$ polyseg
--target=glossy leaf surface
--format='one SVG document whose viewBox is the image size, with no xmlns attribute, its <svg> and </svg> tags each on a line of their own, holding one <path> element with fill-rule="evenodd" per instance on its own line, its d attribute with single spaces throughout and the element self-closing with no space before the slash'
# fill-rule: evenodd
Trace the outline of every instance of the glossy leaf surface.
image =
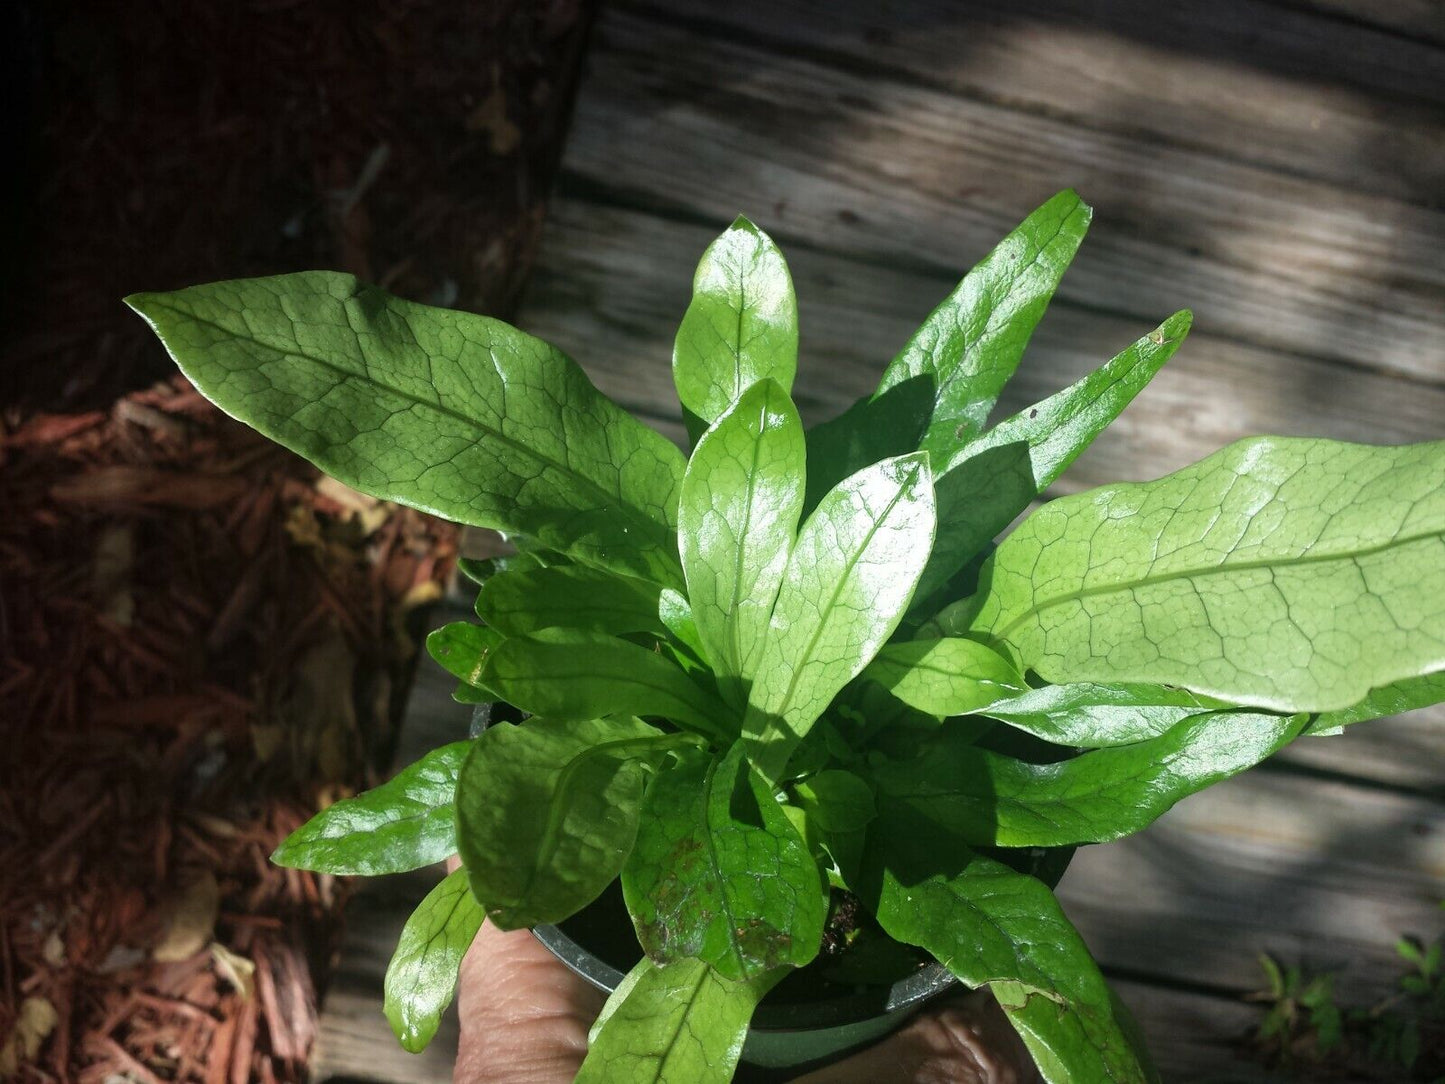
<svg viewBox="0 0 1445 1084">
<path fill-rule="evenodd" d="M 1237 442 L 1191 467 L 1154 482 L 1111 486 L 1060 499 L 1038 510 L 999 547 L 984 570 L 979 610 L 966 627 L 1006 645 L 1051 682 L 1112 681 L 1169 683 L 1232 702 L 1283 711 L 1331 711 L 1349 708 L 1377 687 L 1445 667 L 1445 442 L 1390 448 L 1307 439 L 1263 437 Z"/>
<path fill-rule="evenodd" d="M 577 365 L 558 350 L 495 319 L 403 301 L 338 272 L 306 273 L 215 283 L 164 294 L 135 294 L 126 301 L 150 323 L 182 370 L 211 401 L 354 488 L 459 522 L 520 533 L 587 563 L 677 586 L 681 584 L 673 531 L 683 460 L 675 447 L 600 394 Z"/>
<path fill-rule="evenodd" d="M 483 922 L 484 912 L 469 890 L 465 871 L 458 869 L 438 884 L 423 900 L 404 925 L 384 979 L 384 1011 L 396 1037 L 407 1051 L 418 1053 L 430 1043 L 454 995 L 460 964 Z"/>
<path fill-rule="evenodd" d="M 1181 799 L 1259 763 L 1298 734 L 1305 718 L 1225 712 L 1188 718 L 1158 738 L 1131 745 L 1090 751 L 1060 763 L 1035 765 L 975 746 L 967 730 L 950 725 L 924 744 L 916 759 L 886 763 L 874 769 L 874 778 L 889 802 L 905 804 L 968 844 L 1014 847 L 1047 847 L 1109 841 L 1145 828 Z"/>
<path fill-rule="evenodd" d="M 1143 1054 L 1133 1046 L 1110 992 L 1080 937 L 1045 884 L 971 852 L 934 829 L 925 821 L 901 811 L 892 811 L 872 826 L 860 891 L 883 927 L 894 939 L 926 949 L 968 986 L 989 985 L 1050 1084 L 1146 1084 L 1157 1079 Z"/>
<path fill-rule="evenodd" d="M 508 636 L 531 634 L 545 628 L 562 627 L 605 634 L 665 631 L 659 616 L 659 597 L 662 589 L 658 584 L 581 565 L 566 565 L 500 573 L 491 577 L 477 594 L 476 613 L 490 626 Z"/>
<path fill-rule="evenodd" d="M 1226 704 L 1185 690 L 1156 685 L 1080 683 L 1044 686 L 977 708 L 975 714 L 997 719 L 1057 745 L 1090 748 L 1122 746 L 1159 737 L 1186 718 L 1230 707 Z"/>
<path fill-rule="evenodd" d="M 705 251 L 694 276 L 693 297 L 678 330 L 673 354 L 673 376 L 689 432 L 694 440 L 750 386 L 767 377 L 777 382 L 785 393 L 791 389 L 797 366 L 798 331 L 797 310 L 791 278 L 781 252 L 767 235 L 742 216 Z"/>
<path fill-rule="evenodd" d="M 729 980 L 755 978 L 776 968 L 807 964 L 818 952 L 828 905 L 815 860 L 776 800 L 748 764 L 740 744 L 720 759 L 696 755 L 660 772 L 648 789 L 636 844 L 622 874 L 623 892 L 643 948 L 656 963 L 664 964 L 690 957 L 704 961 Z"/>
<path fill-rule="evenodd" d="M 459 772 L 471 742 L 456 742 L 431 751 L 384 784 L 354 797 L 333 803 L 291 834 L 270 857 L 278 865 L 337 875 L 369 876 L 410 871 L 448 858 L 457 851 L 453 807 Z"/>
<path fill-rule="evenodd" d="M 934 397 L 930 420 L 919 445 L 940 461 L 981 429 L 1002 388 L 1015 371 L 1034 330 L 1087 231 L 1093 211 L 1072 191 L 1063 191 L 1037 209 L 964 278 L 955 291 L 938 306 L 886 370 L 878 390 L 879 396 L 900 384 L 923 377 L 933 383 Z"/>
<path fill-rule="evenodd" d="M 575 1080 L 577 1084 L 726 1084 L 732 1079 L 755 1006 L 785 971 L 741 981 L 728 980 L 703 961 L 683 959 L 661 967 L 644 957 L 618 988 L 603 1009 L 587 1055 Z"/>
<path fill-rule="evenodd" d="M 946 456 L 935 484 L 939 509 L 938 541 L 919 590 L 919 599 L 926 598 L 986 547 L 1057 478 L 1128 405 L 1178 349 L 1192 324 L 1192 314 L 1183 310 L 1080 381 L 1005 420 Z"/>
<path fill-rule="evenodd" d="M 634 718 L 596 719 L 569 723 L 533 718 L 520 725 L 498 723 L 483 732 L 463 767 L 457 793 L 458 846 L 475 895 L 498 928 L 509 929 L 560 921 L 592 901 L 620 871 L 636 837 L 639 811 L 648 774 L 662 754 L 692 739 L 667 734 Z"/>
<path fill-rule="evenodd" d="M 616 714 L 662 716 L 699 732 L 731 739 L 740 725 L 715 696 L 708 693 L 668 658 L 636 644 L 618 638 L 566 629 L 547 629 L 532 636 L 507 639 L 490 654 L 482 676 L 483 683 L 504 700 L 530 713 L 574 722 Z"/>
<path fill-rule="evenodd" d="M 938 639 L 903 641 L 886 645 L 864 672 L 864 677 L 885 687 L 899 700 L 918 711 L 941 717 L 962 715 L 1025 691 L 1027 687 L 1023 677 L 1008 659 L 982 643 L 958 637 L 946 637 Z"/>
<path fill-rule="evenodd" d="M 750 694 L 744 729 L 753 762 L 766 779 L 777 780 L 795 747 L 836 694 L 860 672 L 895 629 L 905 611 L 932 543 L 935 517 L 931 479 L 925 454 L 918 453 L 877 464 L 848 478 L 823 499 L 801 529 L 787 565 Z"/>
<path fill-rule="evenodd" d="M 682 487 L 679 514 L 680 549 L 693 616 L 707 656 L 725 686 L 741 693 L 741 681 L 749 676 L 764 638 L 801 513 L 805 468 L 804 434 L 796 410 L 783 387 L 769 379 L 754 384 L 704 433 L 689 461 Z M 746 693 L 734 697 L 741 707 Z"/>
</svg>

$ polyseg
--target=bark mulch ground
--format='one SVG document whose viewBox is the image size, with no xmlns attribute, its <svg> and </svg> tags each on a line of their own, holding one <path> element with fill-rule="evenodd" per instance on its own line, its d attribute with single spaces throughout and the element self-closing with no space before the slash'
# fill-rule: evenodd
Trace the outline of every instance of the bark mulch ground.
<svg viewBox="0 0 1445 1084">
<path fill-rule="evenodd" d="M 317 267 L 348 270 L 413 299 L 507 316 L 526 278 L 561 145 L 593 0 L 390 0 L 166 0 L 130 5 L 101 0 L 17 0 L 4 47 L 15 207 L 2 233 L 13 257 L 0 274 L 0 665 L 0 1078 L 93 1082 L 302 1080 L 348 886 L 268 865 L 273 846 L 320 805 L 368 784 L 387 760 L 417 645 L 416 609 L 437 594 L 456 553 L 453 528 L 349 492 L 217 413 L 181 382 L 149 330 L 118 301 L 130 292 Z"/>
<path fill-rule="evenodd" d="M 456 553 L 455 527 L 349 491 L 218 413 L 179 379 L 124 398 L 109 412 L 35 416 L 0 437 L 0 603 L 0 1027 L 0 1072 L 37 1080 L 228 1081 L 301 1079 L 314 1027 L 317 983 L 324 980 L 346 885 L 267 863 L 274 845 L 322 804 L 353 791 L 384 761 L 416 651 L 415 611 L 438 597 Z"/>
</svg>

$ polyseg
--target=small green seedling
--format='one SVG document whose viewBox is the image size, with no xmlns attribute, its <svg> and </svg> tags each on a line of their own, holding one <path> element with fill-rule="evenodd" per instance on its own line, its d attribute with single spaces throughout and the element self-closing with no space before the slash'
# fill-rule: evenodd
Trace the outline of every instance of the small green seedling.
<svg viewBox="0 0 1445 1084">
<path fill-rule="evenodd" d="M 1441 966 L 1445 940 L 1437 939 L 1427 947 L 1417 939 L 1408 937 L 1396 941 L 1396 955 L 1407 965 L 1392 993 L 1367 1006 L 1340 1005 L 1332 973 L 1312 975 L 1297 966 L 1283 967 L 1268 955 L 1259 957 L 1269 985 L 1248 999 L 1265 1003 L 1267 1010 L 1254 1035 L 1254 1046 L 1267 1063 L 1287 1071 L 1294 1080 L 1363 1079 L 1396 1082 L 1408 1080 L 1445 1084 L 1445 979 Z"/>
<path fill-rule="evenodd" d="M 1002 858 L 1118 838 L 1142 829 L 1181 798 L 1254 765 L 1294 739 L 1445 699 L 1445 443 L 1375 447 L 1311 439 L 1252 437 L 1155 482 L 1108 486 L 1045 503 L 994 548 L 996 539 L 1127 405 L 1185 340 L 1192 317 L 1180 311 L 1079 382 L 991 426 L 986 421 L 1087 229 L 1091 209 L 1065 191 L 1034 212 L 964 279 L 885 369 L 878 389 L 832 421 L 805 430 L 790 395 L 797 363 L 797 306 L 785 261 L 769 236 L 741 218 L 705 252 L 677 338 L 672 370 L 692 446 L 688 455 L 603 396 L 561 351 L 495 319 L 404 302 L 341 273 L 302 273 L 130 297 L 192 381 L 218 405 L 362 492 L 505 533 L 520 551 L 484 579 L 476 605 L 482 624 L 441 628 L 429 648 L 460 680 L 460 701 L 504 700 L 531 716 L 435 751 L 382 787 L 325 810 L 278 849 L 277 862 L 338 874 L 402 872 L 459 853 L 464 865 L 427 897 L 405 930 L 386 982 L 386 1011 L 407 1048 L 425 1046 L 453 992 L 458 961 L 483 919 L 510 929 L 566 919 L 619 879 L 644 957 L 606 1005 L 578 1080 L 715 1082 L 730 1078 L 755 1006 L 779 980 L 817 957 L 833 895 L 848 890 L 894 940 L 927 951 L 967 985 L 990 987 L 1050 1082 L 1156 1080 L 1134 1030 L 1049 888 Z"/>
</svg>

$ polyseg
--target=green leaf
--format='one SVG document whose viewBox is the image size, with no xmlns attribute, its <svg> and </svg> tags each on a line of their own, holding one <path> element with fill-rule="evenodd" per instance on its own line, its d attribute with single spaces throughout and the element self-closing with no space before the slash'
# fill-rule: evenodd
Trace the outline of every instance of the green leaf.
<svg viewBox="0 0 1445 1084">
<path fill-rule="evenodd" d="M 787 968 L 751 980 L 729 980 L 701 960 L 683 959 L 660 967 L 644 957 L 617 989 L 603 1009 L 587 1055 L 575 1080 L 577 1084 L 728 1084 L 737 1065 L 755 1007 L 769 989 L 787 973 Z"/>
<path fill-rule="evenodd" d="M 778 780 L 793 750 L 839 690 L 856 676 L 893 632 L 906 609 L 932 543 L 935 517 L 930 471 L 924 452 L 876 463 L 850 477 L 828 494 L 801 528 L 790 558 L 758 663 L 743 727 L 754 764 L 766 780 Z"/>
<path fill-rule="evenodd" d="M 845 478 L 871 464 L 918 450 L 934 401 L 934 382 L 931 377 L 921 376 L 907 380 L 871 397 L 861 398 L 839 416 L 814 426 L 806 431 L 806 452 L 807 470 L 804 514 L 810 513 L 827 493 Z"/>
<path fill-rule="evenodd" d="M 676 642 L 687 649 L 700 663 L 705 654 L 689 601 L 682 593 L 674 589 L 666 588 L 660 593 L 658 610 L 659 620 Z"/>
<path fill-rule="evenodd" d="M 581 565 L 564 565 L 551 567 L 499 573 L 489 579 L 478 594 L 475 611 L 489 625 L 507 636 L 525 635 L 547 628 L 564 626 L 581 631 L 609 634 L 640 632 L 666 632 L 659 618 L 659 596 L 662 589 L 658 584 Z"/>
<path fill-rule="evenodd" d="M 622 872 L 622 889 L 642 947 L 655 962 L 663 964 L 686 958 L 700 959 L 731 980 L 756 978 L 779 967 L 803 966 L 819 951 L 828 905 L 816 861 L 769 789 L 749 766 L 738 743 L 722 759 L 695 756 L 658 773 L 648 789 L 635 847 Z"/>
<path fill-rule="evenodd" d="M 1223 702 L 1193 694 L 1187 690 L 1155 685 L 1081 683 L 1044 686 L 980 707 L 974 713 L 1005 722 L 1053 744 L 1086 748 L 1121 746 L 1157 738 L 1186 718 L 1230 707 Z"/>
<path fill-rule="evenodd" d="M 459 869 L 443 879 L 424 899 L 404 925 L 384 979 L 384 1011 L 396 1037 L 408 1052 L 422 1052 L 436 1034 L 441 1017 L 453 999 L 460 964 L 483 922 L 484 912 L 469 891 L 466 872 Z"/>
<path fill-rule="evenodd" d="M 476 703 L 499 699 L 482 682 L 481 674 L 490 653 L 503 639 L 498 630 L 463 621 L 449 623 L 434 630 L 427 636 L 426 645 L 428 652 L 437 663 L 462 682 L 463 686 L 477 691 Z"/>
<path fill-rule="evenodd" d="M 1410 678 L 1372 690 L 1364 699 L 1348 708 L 1318 715 L 1305 730 L 1305 734 L 1315 734 L 1363 721 L 1401 714 L 1408 711 L 1445 702 L 1445 671 L 1438 671 L 1431 674 Z"/>
<path fill-rule="evenodd" d="M 725 692 L 732 690 L 739 708 L 747 697 L 738 679 L 749 678 L 763 641 L 801 513 L 805 468 L 803 430 L 795 408 L 783 388 L 770 378 L 752 385 L 704 434 L 689 460 L 682 487 L 679 514 L 680 549 L 692 611 L 702 643 Z"/>
<path fill-rule="evenodd" d="M 767 377 L 775 380 L 785 392 L 791 389 L 797 366 L 798 329 L 796 300 L 784 257 L 770 238 L 745 218 L 740 217 L 705 252 L 695 273 L 693 297 L 680 325 L 673 354 L 673 376 L 689 433 L 694 440 L 752 384 Z"/>
<path fill-rule="evenodd" d="M 948 637 L 936 639 L 902 641 L 884 646 L 862 676 L 887 688 L 897 699 L 919 711 L 941 717 L 972 713 L 985 706 L 1026 691 L 1027 683 L 1011 662 L 992 649 L 974 640 Z"/>
<path fill-rule="evenodd" d="M 1193 314 L 1182 310 L 1098 369 L 1071 386 L 999 423 L 950 454 L 936 480 L 939 515 L 938 542 L 917 594 L 924 601 L 978 554 L 1044 491 L 1128 405 L 1177 350 L 1190 329 Z"/>
<path fill-rule="evenodd" d="M 1130 1023 L 1124 1018 L 1081 938 L 1063 913 L 1052 893 L 1040 882 L 976 854 L 908 811 L 891 809 L 870 828 L 865 869 L 859 891 L 889 936 L 928 951 L 961 980 L 974 988 L 989 985 L 1050 1084 L 1143 1084 L 1157 1079 L 1142 1051 L 1129 1039 Z"/>
<path fill-rule="evenodd" d="M 1061 192 L 1032 213 L 962 280 L 954 292 L 937 307 L 885 371 L 877 394 L 922 376 L 931 379 L 936 394 L 930 418 L 919 447 L 933 454 L 939 462 L 982 428 L 1002 388 L 1015 371 L 1034 330 L 1086 232 L 1093 212 L 1073 191 Z"/>
<path fill-rule="evenodd" d="M 1231 711 L 1189 717 L 1160 737 L 1132 745 L 1095 750 L 1055 764 L 1031 764 L 975 746 L 966 730 L 949 724 L 912 760 L 887 762 L 874 768 L 874 780 L 892 803 L 904 803 L 971 846 L 1048 847 L 1109 841 L 1141 830 L 1183 798 L 1257 764 L 1297 735 L 1305 719 Z"/>
<path fill-rule="evenodd" d="M 1445 667 L 1445 442 L 1388 448 L 1308 439 L 1262 437 L 1238 442 L 1190 467 L 1152 483 L 1113 485 L 1062 499 L 1040 508 L 1000 546 L 984 569 L 978 611 L 965 628 L 1004 643 L 1049 682 L 1136 681 L 1179 685 L 1235 703 L 1283 711 L 1330 712 L 1350 707 L 1377 688 Z"/>
<path fill-rule="evenodd" d="M 490 654 L 482 675 L 483 683 L 507 702 L 534 714 L 571 721 L 621 714 L 662 717 L 705 734 L 731 741 L 740 726 L 718 699 L 698 685 L 674 663 L 658 653 L 625 640 L 599 634 L 558 628 L 504 641 Z"/>
<path fill-rule="evenodd" d="M 325 808 L 292 833 L 270 857 L 278 865 L 330 874 L 369 876 L 408 871 L 439 862 L 457 852 L 453 808 L 459 771 L 472 743 L 463 740 L 433 750 L 378 787 Z"/>
<path fill-rule="evenodd" d="M 578 366 L 558 350 L 495 319 L 402 301 L 339 272 L 307 273 L 216 283 L 165 294 L 133 294 L 126 302 L 150 323 L 185 374 L 215 404 L 354 488 L 459 522 L 519 533 L 585 563 L 675 586 L 682 585 L 673 529 L 683 461 L 675 446 L 598 393 Z"/>
<path fill-rule="evenodd" d="M 827 769 L 795 784 L 794 789 L 800 805 L 823 831 L 830 833 L 845 833 L 862 831 L 877 814 L 872 790 L 864 780 L 854 773 L 838 769 Z"/>
<path fill-rule="evenodd" d="M 618 718 L 571 722 L 534 718 L 522 724 L 496 724 L 483 732 L 463 766 L 457 790 L 458 844 L 473 892 L 494 924 L 503 930 L 561 921 L 588 904 L 617 876 L 632 848 L 647 775 L 663 755 L 696 739 L 667 734 L 636 719 Z"/>
</svg>

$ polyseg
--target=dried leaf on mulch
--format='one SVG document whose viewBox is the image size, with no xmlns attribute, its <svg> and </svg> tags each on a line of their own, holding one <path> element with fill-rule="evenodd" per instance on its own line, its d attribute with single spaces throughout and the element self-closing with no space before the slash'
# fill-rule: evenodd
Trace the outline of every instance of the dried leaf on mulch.
<svg viewBox="0 0 1445 1084">
<path fill-rule="evenodd" d="M 323 801 L 364 786 L 387 754 L 415 652 L 414 605 L 439 591 L 457 552 L 455 528 L 321 480 L 311 467 L 225 418 L 179 379 L 127 397 L 108 412 L 35 416 L 0 430 L 0 784 L 0 1052 L 22 1081 L 245 1083 L 301 1081 L 315 1029 L 317 990 L 336 942 L 345 887 L 328 878 L 270 866 L 267 855 Z"/>
</svg>

